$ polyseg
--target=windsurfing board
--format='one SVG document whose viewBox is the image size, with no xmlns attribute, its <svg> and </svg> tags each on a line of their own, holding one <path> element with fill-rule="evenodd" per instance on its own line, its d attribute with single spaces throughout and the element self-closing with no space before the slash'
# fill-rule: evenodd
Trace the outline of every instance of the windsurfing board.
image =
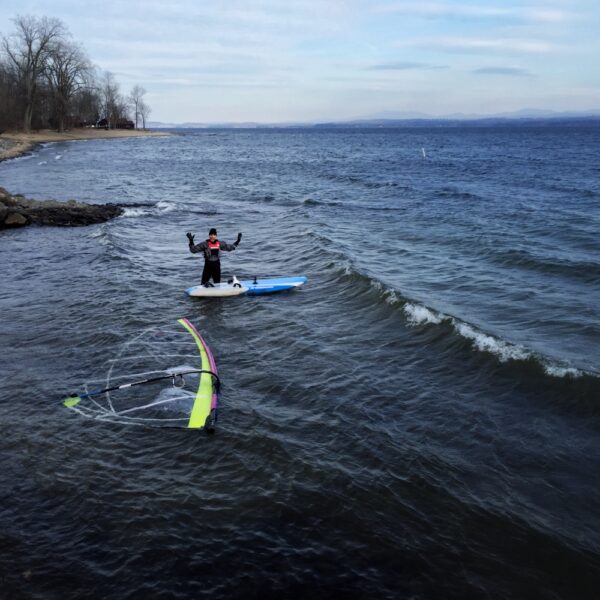
<svg viewBox="0 0 600 600">
<path fill-rule="evenodd" d="M 306 277 L 271 278 L 267 279 L 252 279 L 239 281 L 235 276 L 231 282 L 225 283 L 213 284 L 207 287 L 202 285 L 191 287 L 185 290 L 190 296 L 197 297 L 220 297 L 235 296 L 243 294 L 254 295 L 260 295 L 295 289 L 301 286 L 307 281 Z"/>
<path fill-rule="evenodd" d="M 186 289 L 187 294 L 194 297 L 221 297 L 236 296 L 244 293 L 248 291 L 248 288 L 244 286 L 238 281 L 236 277 L 230 282 L 214 284 L 193 286 Z"/>
<path fill-rule="evenodd" d="M 247 295 L 260 295 L 295 289 L 301 286 L 307 281 L 307 277 L 289 277 L 287 278 L 275 278 L 265 279 L 243 280 L 240 282 L 243 287 L 247 288 Z"/>
</svg>

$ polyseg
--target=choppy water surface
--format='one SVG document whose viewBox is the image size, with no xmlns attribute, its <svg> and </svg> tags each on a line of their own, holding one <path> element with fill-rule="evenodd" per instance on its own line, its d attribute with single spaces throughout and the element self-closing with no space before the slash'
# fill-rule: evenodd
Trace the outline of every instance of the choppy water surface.
<svg viewBox="0 0 600 600">
<path fill-rule="evenodd" d="M 33 197 L 130 204 L 124 216 L 102 225 L 75 229 L 37 228 L 1 232 L 0 447 L 4 461 L 0 476 L 0 583 L 8 597 L 228 597 L 595 598 L 600 580 L 600 392 L 600 175 L 598 130 L 501 128 L 485 130 L 356 130 L 190 131 L 166 138 L 50 144 L 26 158 L 0 163 L 0 186 Z M 224 384 L 216 435 L 87 421 L 61 407 L 59 397 L 91 379 L 102 379 L 130 340 L 148 328 L 173 324 L 181 317 L 190 318 L 211 346 Z M 242 230 L 242 245 L 222 260 L 225 274 L 309 277 L 305 289 L 280 295 L 204 301 L 187 298 L 182 290 L 199 280 L 202 260 L 188 252 L 185 232 L 192 229 L 200 240 L 213 225 L 229 243 Z"/>
</svg>

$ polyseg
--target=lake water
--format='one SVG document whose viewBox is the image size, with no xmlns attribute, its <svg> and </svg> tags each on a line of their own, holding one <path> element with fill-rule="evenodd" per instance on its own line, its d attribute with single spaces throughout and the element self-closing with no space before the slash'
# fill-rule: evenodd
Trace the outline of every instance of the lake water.
<svg viewBox="0 0 600 600">
<path fill-rule="evenodd" d="M 104 224 L 82 228 L 30 228 L 0 232 L 0 374 L 0 449 L 5 462 L 0 474 L 0 582 L 9 597 L 186 598 L 190 597 L 449 598 L 595 598 L 600 582 L 600 142 L 599 129 L 501 127 L 488 129 L 268 130 L 183 130 L 170 137 L 47 144 L 28 156 L 0 164 L 0 186 L 29 197 L 127 204 L 125 215 Z M 61 406 L 61 396 L 105 376 L 124 349 L 134 354 L 150 328 L 175 326 L 185 316 L 198 328 L 214 353 L 223 385 L 216 435 L 105 423 L 82 418 Z M 212 226 L 230 244 L 242 232 L 240 248 L 221 259 L 225 276 L 308 276 L 302 290 L 270 296 L 205 300 L 187 298 L 183 289 L 199 282 L 203 260 L 187 250 L 186 230 L 203 240 Z M 154 362 L 172 366 L 158 344 Z"/>
</svg>

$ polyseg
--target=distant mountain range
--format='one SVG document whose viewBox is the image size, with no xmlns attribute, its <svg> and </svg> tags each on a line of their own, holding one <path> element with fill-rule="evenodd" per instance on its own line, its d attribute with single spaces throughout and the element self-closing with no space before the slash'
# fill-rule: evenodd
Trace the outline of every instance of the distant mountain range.
<svg viewBox="0 0 600 600">
<path fill-rule="evenodd" d="M 267 123 L 247 122 L 236 122 L 206 123 L 200 122 L 168 123 L 156 121 L 149 122 L 147 126 L 152 129 L 168 128 L 175 129 L 198 128 L 202 129 L 213 128 L 229 128 L 244 129 L 294 127 L 315 127 L 319 128 L 332 127 L 397 127 L 428 126 L 447 127 L 463 125 L 484 126 L 507 123 L 528 124 L 541 124 L 554 125 L 583 120 L 600 124 L 600 108 L 586 111 L 568 111 L 560 112 L 541 109 L 522 109 L 517 111 L 486 115 L 457 113 L 441 116 L 434 116 L 417 112 L 394 112 L 390 111 L 377 113 L 355 119 L 340 121 Z"/>
<path fill-rule="evenodd" d="M 175 129 L 181 129 L 192 128 L 197 129 L 220 128 L 250 129 L 257 128 L 301 127 L 311 127 L 315 123 L 303 123 L 299 122 L 279 123 L 238 122 L 218 122 L 212 123 L 198 122 L 168 123 L 157 121 L 150 121 L 146 124 L 149 129 L 158 129 L 162 128 Z"/>
<path fill-rule="evenodd" d="M 381 112 L 357 119 L 352 121 L 373 120 L 413 120 L 417 119 L 436 120 L 469 120 L 492 119 L 513 119 L 546 118 L 575 118 L 600 116 L 600 109 L 595 109 L 584 111 L 563 111 L 561 112 L 543 109 L 525 108 L 517 111 L 497 113 L 485 115 L 480 114 L 456 113 L 440 116 L 435 116 L 423 113 L 415 112 Z"/>
</svg>

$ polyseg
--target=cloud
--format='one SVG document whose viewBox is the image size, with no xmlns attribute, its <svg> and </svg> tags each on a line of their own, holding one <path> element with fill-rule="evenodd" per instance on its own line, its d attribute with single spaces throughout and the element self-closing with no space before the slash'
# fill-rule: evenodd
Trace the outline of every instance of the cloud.
<svg viewBox="0 0 600 600">
<path fill-rule="evenodd" d="M 389 4 L 384 4 L 374 7 L 373 12 L 380 13 L 391 13 L 432 19 L 437 18 L 510 19 L 543 23 L 554 22 L 561 22 L 567 20 L 571 15 L 563 10 L 548 8 L 539 8 L 530 6 L 516 7 L 490 6 L 476 6 L 468 4 L 460 4 L 453 2 L 437 2 L 423 1 L 421 2 L 396 2 Z"/>
<path fill-rule="evenodd" d="M 484 67 L 473 70 L 472 72 L 477 75 L 507 76 L 520 77 L 533 77 L 533 74 L 526 70 L 525 69 L 509 67 Z"/>
<path fill-rule="evenodd" d="M 449 68 L 442 65 L 434 65 L 417 62 L 399 61 L 397 62 L 392 62 L 372 65 L 365 68 L 368 70 L 380 70 L 384 71 L 389 70 L 401 70 L 440 69 Z"/>
<path fill-rule="evenodd" d="M 415 47 L 425 49 L 449 52 L 469 53 L 496 52 L 543 54 L 559 48 L 543 40 L 523 38 L 476 38 L 454 37 L 431 37 L 398 42 L 395 43 L 395 47 Z"/>
</svg>

